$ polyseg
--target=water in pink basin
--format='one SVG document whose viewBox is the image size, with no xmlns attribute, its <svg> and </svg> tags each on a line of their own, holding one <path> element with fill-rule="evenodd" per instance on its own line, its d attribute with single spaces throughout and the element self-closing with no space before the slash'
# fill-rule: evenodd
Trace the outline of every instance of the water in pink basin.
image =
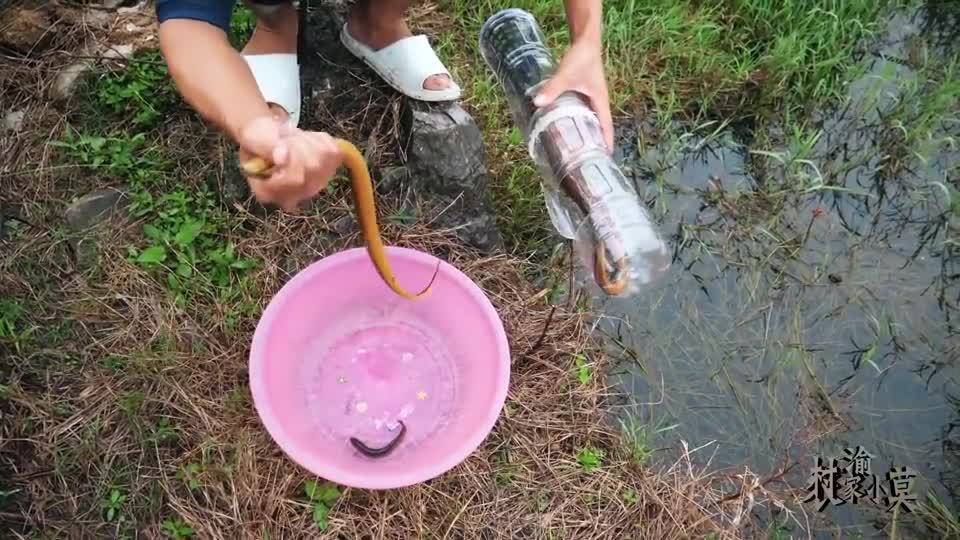
<svg viewBox="0 0 960 540">
<path fill-rule="evenodd" d="M 506 398 L 510 371 L 510 353 L 506 334 L 495 309 L 480 288 L 454 266 L 443 262 L 428 296 L 415 300 L 403 299 L 387 287 L 377 273 L 365 249 L 355 248 L 330 255 L 309 266 L 284 285 L 267 306 L 255 331 L 250 354 L 250 387 L 256 411 L 271 437 L 287 455 L 315 475 L 340 484 L 365 489 L 391 489 L 426 481 L 446 472 L 468 457 L 482 442 L 496 422 Z M 388 259 L 400 283 L 414 292 L 424 286 L 433 274 L 439 260 L 423 252 L 388 246 Z M 353 436 L 372 448 L 382 447 L 399 435 L 400 421 L 406 428 L 404 437 L 388 456 L 366 457 L 349 442 Z"/>
<path fill-rule="evenodd" d="M 307 347 L 304 361 L 306 392 L 311 417 L 322 435 L 348 443 L 350 437 L 355 437 L 373 447 L 383 446 L 397 436 L 401 421 L 413 427 L 404 438 L 404 444 L 396 451 L 415 449 L 419 442 L 440 430 L 448 420 L 455 400 L 456 369 L 442 343 L 421 322 L 388 320 L 364 324 L 361 320 L 351 329 L 341 328 L 342 336 L 324 336 Z"/>
</svg>

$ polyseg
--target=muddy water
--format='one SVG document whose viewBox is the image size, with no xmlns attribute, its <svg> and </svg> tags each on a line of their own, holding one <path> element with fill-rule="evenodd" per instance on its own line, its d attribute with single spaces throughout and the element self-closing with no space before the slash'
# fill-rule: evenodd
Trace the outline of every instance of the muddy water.
<svg viewBox="0 0 960 540">
<path fill-rule="evenodd" d="M 731 127 L 716 123 L 655 140 L 634 129 L 623 129 L 619 158 L 656 214 L 676 253 L 672 273 L 659 285 L 628 301 L 605 301 L 600 327 L 624 361 L 617 378 L 635 400 L 621 411 L 645 426 L 649 448 L 708 445 L 695 454 L 699 461 L 740 473 L 745 466 L 762 477 L 795 460 L 799 465 L 785 478 L 802 490 L 817 455 L 840 458 L 844 447 L 861 446 L 873 455 L 873 472 L 883 478 L 890 466 L 908 466 L 920 474 L 913 491 L 921 496 L 930 489 L 951 509 L 960 502 L 960 410 L 958 389 L 960 269 L 953 244 L 958 238 L 960 196 L 951 186 L 960 172 L 960 113 L 956 109 L 930 115 L 931 136 L 906 145 L 903 131 L 925 126 L 916 104 L 937 102 L 923 86 L 927 72 L 919 65 L 950 57 L 948 28 L 931 28 L 927 21 L 948 22 L 957 13 L 928 17 L 919 12 L 895 14 L 881 39 L 866 45 L 863 75 L 849 87 L 850 100 L 834 111 L 815 114 L 813 128 L 799 135 L 792 124 L 747 138 Z M 817 512 L 812 504 L 804 507 L 816 537 L 874 537 L 891 515 L 862 503 Z"/>
</svg>

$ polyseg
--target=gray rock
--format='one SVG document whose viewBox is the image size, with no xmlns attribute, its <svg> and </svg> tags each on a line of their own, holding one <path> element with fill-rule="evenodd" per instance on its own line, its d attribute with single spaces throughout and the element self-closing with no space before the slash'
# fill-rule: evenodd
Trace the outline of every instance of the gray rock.
<svg viewBox="0 0 960 540">
<path fill-rule="evenodd" d="M 134 52 L 133 44 L 122 44 L 114 45 L 110 44 L 102 54 L 102 59 L 128 59 L 132 57 Z"/>
<path fill-rule="evenodd" d="M 118 211 L 126 207 L 130 201 L 127 192 L 122 188 L 104 188 L 90 193 L 74 201 L 66 210 L 65 217 L 68 228 L 74 233 L 70 235 L 69 240 L 73 249 L 78 271 L 89 276 L 101 268 L 101 245 L 103 232 L 97 230 L 94 226 L 107 220 Z"/>
<path fill-rule="evenodd" d="M 90 68 L 89 62 L 81 61 L 70 65 L 59 74 L 51 87 L 50 93 L 50 97 L 55 100 L 64 101 L 68 100 L 73 94 L 75 90 L 80 76 Z"/>
<path fill-rule="evenodd" d="M 418 195 L 432 202 L 435 210 L 443 210 L 434 223 L 440 228 L 457 228 L 457 233 L 461 240 L 483 251 L 489 251 L 503 247 L 502 238 L 496 226 L 496 220 L 488 189 L 488 180 L 481 132 L 472 117 L 457 103 L 432 104 L 411 100 L 405 100 L 402 125 L 411 185 Z"/>
<path fill-rule="evenodd" d="M 457 195 L 466 189 L 473 190 L 486 187 L 485 166 L 483 159 L 482 135 L 477 125 L 465 110 L 456 103 L 439 105 L 408 100 L 405 107 L 403 124 L 410 161 L 409 168 L 416 180 L 436 194 Z"/>
<path fill-rule="evenodd" d="M 25 115 L 25 110 L 18 110 L 16 111 L 11 111 L 4 116 L 3 125 L 4 129 L 10 131 L 19 132 L 22 128 Z"/>
<path fill-rule="evenodd" d="M 336 220 L 332 225 L 333 231 L 339 235 L 344 236 L 350 234 L 358 229 L 358 223 L 352 214 L 347 214 Z"/>
<path fill-rule="evenodd" d="M 129 198 L 124 190 L 119 188 L 107 188 L 90 193 L 73 202 L 66 210 L 66 220 L 69 227 L 75 231 L 83 230 L 93 226 L 107 219 L 116 211 L 125 207 L 129 202 Z"/>
</svg>

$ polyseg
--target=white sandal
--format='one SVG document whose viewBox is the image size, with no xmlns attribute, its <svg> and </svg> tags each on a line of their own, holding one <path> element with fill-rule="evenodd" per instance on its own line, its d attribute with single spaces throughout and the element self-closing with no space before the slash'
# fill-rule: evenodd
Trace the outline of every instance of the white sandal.
<svg viewBox="0 0 960 540">
<path fill-rule="evenodd" d="M 352 37 L 344 24 L 340 33 L 341 42 L 353 54 L 361 59 L 394 89 L 414 99 L 425 101 L 452 101 L 460 98 L 461 90 L 429 44 L 427 36 L 417 35 L 402 39 L 382 49 L 375 51 Z M 426 79 L 434 75 L 446 75 L 450 80 L 450 85 L 445 90 L 429 90 L 422 87 Z"/>
<path fill-rule="evenodd" d="M 281 107 L 288 113 L 290 123 L 295 127 L 299 126 L 301 106 L 301 95 L 299 65 L 297 54 L 285 53 L 271 54 L 241 55 L 247 63 L 265 100 Z"/>
</svg>

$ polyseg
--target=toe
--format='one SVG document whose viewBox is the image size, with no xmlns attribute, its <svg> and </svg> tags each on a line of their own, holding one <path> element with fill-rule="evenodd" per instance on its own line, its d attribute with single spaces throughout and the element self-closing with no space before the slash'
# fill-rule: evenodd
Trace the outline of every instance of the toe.
<svg viewBox="0 0 960 540">
<path fill-rule="evenodd" d="M 445 74 L 439 74 L 435 75 L 432 75 L 425 80 L 423 85 L 423 89 L 437 91 L 446 90 L 450 85 L 450 78 Z"/>
</svg>

